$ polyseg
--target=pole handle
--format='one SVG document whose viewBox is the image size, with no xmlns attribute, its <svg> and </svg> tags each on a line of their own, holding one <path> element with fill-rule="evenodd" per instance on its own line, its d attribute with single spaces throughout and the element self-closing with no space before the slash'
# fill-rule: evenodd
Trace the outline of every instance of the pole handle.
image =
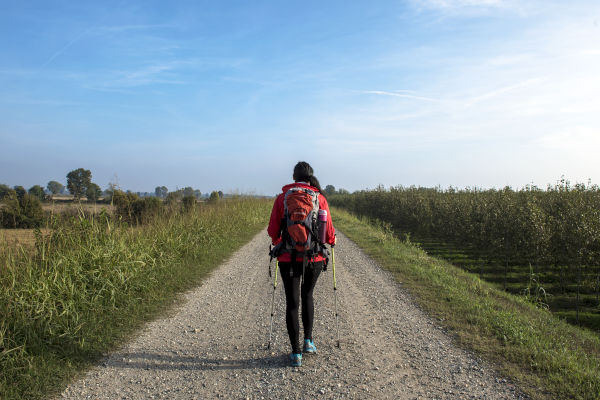
<svg viewBox="0 0 600 400">
<path fill-rule="evenodd" d="M 336 276 L 335 261 L 335 257 L 334 246 L 332 246 L 331 250 L 332 258 L 332 262 L 333 278 L 333 282 L 334 290 L 336 290 L 337 285 L 336 280 Z"/>
</svg>

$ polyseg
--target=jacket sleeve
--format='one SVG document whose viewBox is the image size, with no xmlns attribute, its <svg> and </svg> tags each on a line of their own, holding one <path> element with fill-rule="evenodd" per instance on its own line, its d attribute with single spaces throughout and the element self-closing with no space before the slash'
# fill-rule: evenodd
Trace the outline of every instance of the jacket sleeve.
<svg viewBox="0 0 600 400">
<path fill-rule="evenodd" d="M 319 196 L 319 207 L 327 211 L 327 223 L 326 240 L 327 244 L 331 245 L 335 245 L 335 229 L 333 225 L 331 215 L 326 198 L 323 196 Z"/>
<path fill-rule="evenodd" d="M 283 199 L 280 194 L 276 199 L 273 206 L 269 223 L 267 231 L 269 236 L 270 236 L 273 244 L 277 244 L 281 240 L 280 235 L 281 226 L 281 222 L 283 215 Z"/>
</svg>

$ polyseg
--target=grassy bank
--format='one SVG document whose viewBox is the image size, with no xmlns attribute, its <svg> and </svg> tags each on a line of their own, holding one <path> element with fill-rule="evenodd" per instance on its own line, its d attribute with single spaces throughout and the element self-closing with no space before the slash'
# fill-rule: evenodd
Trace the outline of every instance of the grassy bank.
<svg viewBox="0 0 600 400">
<path fill-rule="evenodd" d="M 59 391 L 70 380 L 104 353 L 118 345 L 146 321 L 157 316 L 159 312 L 172 305 L 177 293 L 194 286 L 225 258 L 266 225 L 272 201 L 239 199 L 223 201 L 213 206 L 202 205 L 186 213 L 166 214 L 147 224 L 134 228 L 114 223 L 105 215 L 90 220 L 74 218 L 54 226 L 48 235 L 38 235 L 34 249 L 17 248 L 0 244 L 0 399 L 31 399 L 44 398 Z"/>
<path fill-rule="evenodd" d="M 502 291 L 471 274 L 442 260 L 432 258 L 419 248 L 396 238 L 388 226 L 360 219 L 340 209 L 333 209 L 334 224 L 383 266 L 394 274 L 395 278 L 411 291 L 417 301 L 427 312 L 436 317 L 456 335 L 456 339 L 461 345 L 477 352 L 497 365 L 501 373 L 511 377 L 534 399 L 600 399 L 600 338 L 591 332 L 572 326 L 521 298 Z"/>
</svg>

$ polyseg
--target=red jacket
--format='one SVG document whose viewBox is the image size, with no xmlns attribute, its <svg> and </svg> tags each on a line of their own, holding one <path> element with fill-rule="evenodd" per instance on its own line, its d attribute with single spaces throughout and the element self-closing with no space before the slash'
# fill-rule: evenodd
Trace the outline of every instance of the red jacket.
<svg viewBox="0 0 600 400">
<path fill-rule="evenodd" d="M 275 200 L 272 211 L 268 228 L 268 233 L 272 240 L 273 245 L 275 245 L 282 241 L 281 234 L 281 223 L 284 216 L 284 200 L 285 194 L 291 187 L 303 187 L 318 192 L 318 189 L 307 184 L 301 183 L 295 183 L 284 186 L 282 192 Z M 322 195 L 318 195 L 319 209 L 327 210 L 326 241 L 327 244 L 332 245 L 335 243 L 335 230 L 333 226 L 331 216 L 326 198 Z M 288 253 L 282 253 L 278 258 L 278 262 L 291 262 L 291 255 Z M 316 262 L 325 260 L 320 254 L 311 260 Z M 302 261 L 302 256 L 297 257 L 297 261 Z"/>
</svg>

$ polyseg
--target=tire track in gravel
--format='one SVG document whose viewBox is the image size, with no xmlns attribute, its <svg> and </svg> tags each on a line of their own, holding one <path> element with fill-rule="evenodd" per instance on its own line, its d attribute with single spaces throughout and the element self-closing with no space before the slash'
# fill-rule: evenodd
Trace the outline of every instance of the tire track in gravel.
<svg viewBox="0 0 600 400">
<path fill-rule="evenodd" d="M 68 387 L 59 397 L 65 399 L 145 399 L 152 398 L 175 399 L 203 399 L 216 398 L 239 399 L 303 399 L 307 398 L 356 399 L 511 399 L 526 398 L 508 381 L 496 375 L 488 365 L 453 345 L 450 337 L 415 306 L 407 292 L 340 232 L 336 249 L 336 266 L 341 349 L 335 347 L 335 326 L 331 268 L 322 274 L 315 289 L 315 324 L 313 333 L 319 354 L 304 357 L 302 368 L 289 368 L 287 357 L 290 350 L 285 324 L 285 300 L 281 283 L 277 287 L 273 346 L 267 351 L 272 284 L 267 274 L 269 240 L 264 230 L 221 266 L 199 287 L 185 294 L 183 303 L 167 317 L 149 323 L 136 338 L 108 356 L 81 379 Z"/>
</svg>

